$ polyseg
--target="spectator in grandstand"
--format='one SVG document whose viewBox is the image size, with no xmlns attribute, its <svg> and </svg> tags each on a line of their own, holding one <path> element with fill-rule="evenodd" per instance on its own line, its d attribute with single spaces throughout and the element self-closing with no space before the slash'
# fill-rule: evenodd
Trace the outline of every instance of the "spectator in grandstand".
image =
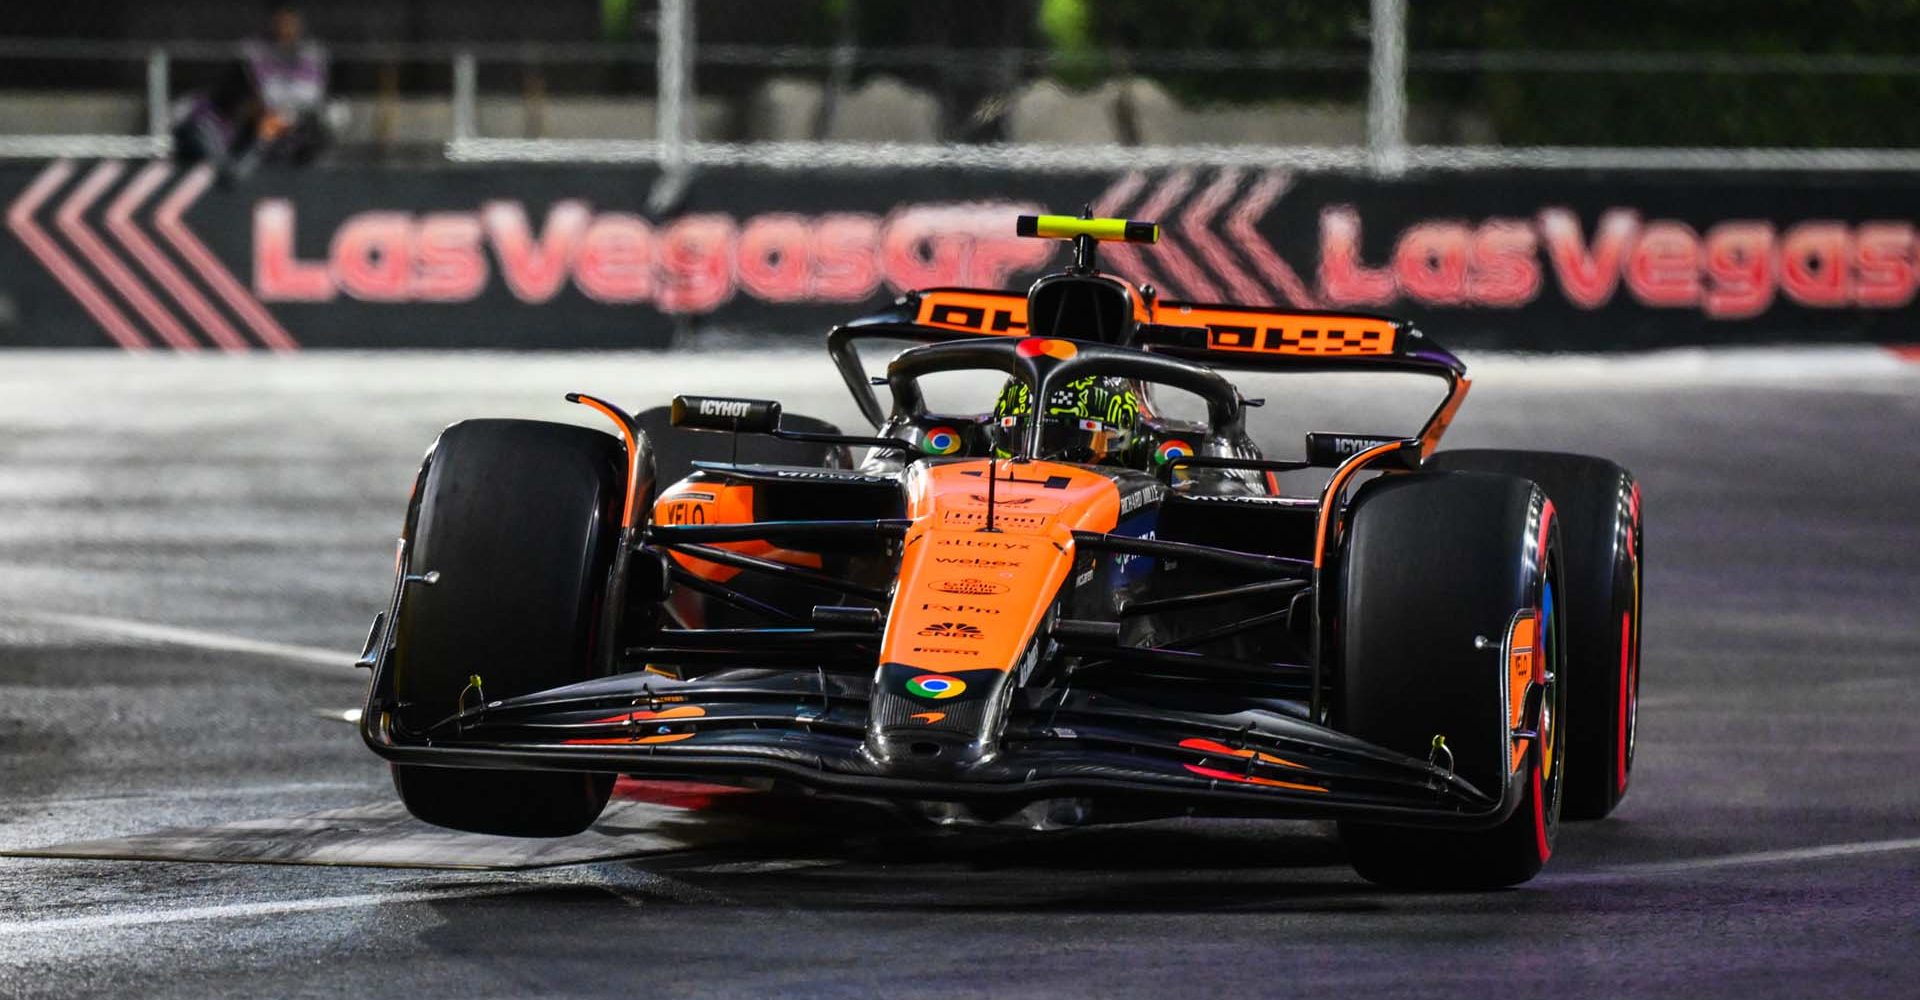
<svg viewBox="0 0 1920 1000">
<path fill-rule="evenodd" d="M 241 55 L 212 89 L 189 97 L 180 108 L 174 133 L 176 156 L 182 163 L 205 162 L 213 165 L 226 183 L 244 177 L 262 162 L 306 166 L 328 145 L 329 133 L 325 116 L 329 61 L 324 47 L 305 37 L 303 19 L 297 10 L 285 6 L 272 13 L 267 37 L 245 42 Z"/>
</svg>

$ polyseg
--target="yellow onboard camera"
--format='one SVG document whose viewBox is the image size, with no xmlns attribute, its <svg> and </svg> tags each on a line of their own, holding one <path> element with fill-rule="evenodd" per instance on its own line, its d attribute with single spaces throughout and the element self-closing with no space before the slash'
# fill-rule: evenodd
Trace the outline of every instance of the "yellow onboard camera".
<svg viewBox="0 0 1920 1000">
<path fill-rule="evenodd" d="M 1016 230 L 1018 236 L 1070 240 L 1083 236 L 1104 242 L 1157 243 L 1160 229 L 1156 223 L 1113 218 L 1084 218 L 1061 215 L 1022 216 L 1017 217 Z"/>
</svg>

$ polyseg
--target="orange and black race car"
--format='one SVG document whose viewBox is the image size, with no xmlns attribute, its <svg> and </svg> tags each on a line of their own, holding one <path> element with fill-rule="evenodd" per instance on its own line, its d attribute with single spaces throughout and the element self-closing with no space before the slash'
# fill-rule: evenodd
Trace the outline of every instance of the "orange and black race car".
<svg viewBox="0 0 1920 1000">
<path fill-rule="evenodd" d="M 1628 788 L 1638 677 L 1641 551 L 1639 488 L 1624 468 L 1600 458 L 1532 451 L 1434 451 L 1469 387 L 1464 365 L 1409 324 L 1373 316 L 1175 303 L 1095 269 L 1100 240 L 1154 241 L 1152 223 L 1042 215 L 1018 220 L 1022 235 L 1072 240 L 1074 264 L 1019 293 L 936 288 L 831 331 L 827 346 L 873 431 L 853 436 L 764 400 L 685 396 L 636 416 L 601 398 L 569 396 L 607 416 L 615 433 L 529 420 L 469 420 L 445 429 L 424 461 L 406 514 L 391 602 L 374 623 L 362 663 L 373 671 L 362 731 L 416 817 L 455 829 L 535 837 L 579 832 L 600 815 L 617 775 L 741 784 L 829 801 L 854 798 L 941 820 L 1066 825 L 1188 815 L 1333 819 L 1359 873 L 1387 885 L 1477 888 L 1523 882 L 1548 860 L 1560 819 L 1604 816 Z M 1404 436 L 1312 432 L 1302 458 L 1266 458 L 1247 432 L 1250 400 L 1222 372 L 1399 371 L 1441 379 L 1445 397 L 1423 425 Z M 929 403 L 928 383 L 982 371 L 999 396 L 949 413 Z M 912 342 L 870 378 L 858 347 L 884 341 Z M 1281 482 L 1305 476 L 1321 486 L 1289 496 Z M 1177 416 L 1163 399 L 1199 401 Z"/>
</svg>

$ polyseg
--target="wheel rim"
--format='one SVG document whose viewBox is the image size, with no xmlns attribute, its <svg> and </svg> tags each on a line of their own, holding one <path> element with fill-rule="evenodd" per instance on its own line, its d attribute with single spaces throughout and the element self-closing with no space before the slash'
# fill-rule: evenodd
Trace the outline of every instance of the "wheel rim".
<svg viewBox="0 0 1920 1000">
<path fill-rule="evenodd" d="M 1542 800 L 1549 825 L 1557 815 L 1561 780 L 1561 743 L 1558 696 L 1561 686 L 1560 641 L 1553 587 L 1550 580 L 1543 585 L 1540 650 L 1543 658 L 1545 683 L 1543 687 L 1538 725 Z"/>
</svg>

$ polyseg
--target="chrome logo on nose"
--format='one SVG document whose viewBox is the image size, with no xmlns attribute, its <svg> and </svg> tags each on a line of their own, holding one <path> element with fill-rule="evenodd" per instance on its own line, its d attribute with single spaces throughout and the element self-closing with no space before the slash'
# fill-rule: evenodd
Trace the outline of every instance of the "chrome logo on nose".
<svg viewBox="0 0 1920 1000">
<path fill-rule="evenodd" d="M 959 696 L 966 688 L 965 681 L 939 674 L 928 674 L 909 679 L 905 684 L 909 693 L 922 698 L 941 700 Z"/>
</svg>

